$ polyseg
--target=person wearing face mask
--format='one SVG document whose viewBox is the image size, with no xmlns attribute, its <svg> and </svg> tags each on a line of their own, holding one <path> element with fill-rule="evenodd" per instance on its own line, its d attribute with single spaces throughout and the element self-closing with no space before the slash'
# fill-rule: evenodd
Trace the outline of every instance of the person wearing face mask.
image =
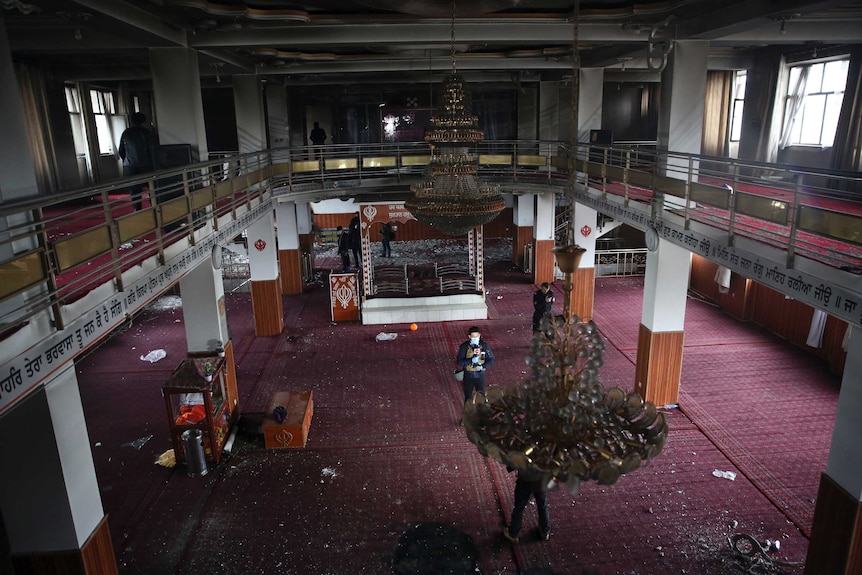
<svg viewBox="0 0 862 575">
<path fill-rule="evenodd" d="M 486 341 L 482 339 L 479 327 L 471 326 L 468 330 L 469 339 L 460 345 L 456 359 L 458 366 L 464 370 L 463 386 L 465 402 L 470 400 L 475 392 L 484 393 L 486 382 L 486 371 L 493 363 L 495 359 L 491 348 Z"/>
</svg>

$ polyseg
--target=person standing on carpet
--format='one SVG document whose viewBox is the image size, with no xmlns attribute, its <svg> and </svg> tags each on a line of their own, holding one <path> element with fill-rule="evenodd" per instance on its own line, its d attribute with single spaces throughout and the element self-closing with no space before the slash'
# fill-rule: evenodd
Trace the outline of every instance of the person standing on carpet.
<svg viewBox="0 0 862 575">
<path fill-rule="evenodd" d="M 394 241 L 395 233 L 391 222 L 386 222 L 382 224 L 379 232 L 381 236 L 382 252 L 382 257 L 391 257 L 391 249 L 390 244 L 393 239 Z"/>
<path fill-rule="evenodd" d="M 359 212 L 357 211 L 351 220 L 348 229 L 350 241 L 350 247 L 354 257 L 354 261 L 356 269 L 361 269 L 360 259 L 359 255 L 361 247 L 361 221 Z"/>
<path fill-rule="evenodd" d="M 541 475 L 533 472 L 518 470 L 514 494 L 514 505 L 509 526 L 504 528 L 503 533 L 504 537 L 513 543 L 518 543 L 523 520 L 523 513 L 531 497 L 535 499 L 539 523 L 538 535 L 541 541 L 549 541 L 551 531 L 549 513 L 547 502 L 547 496 Z M 507 467 L 510 472 L 514 468 Z"/>
<path fill-rule="evenodd" d="M 349 272 L 350 262 L 350 258 L 349 254 L 350 250 L 350 239 L 348 231 L 341 226 L 337 226 L 337 244 L 338 252 L 340 256 L 342 264 L 342 272 L 345 273 Z"/>
<path fill-rule="evenodd" d="M 486 384 L 486 371 L 494 362 L 495 358 L 490 346 L 481 336 L 479 326 L 471 326 L 468 330 L 469 339 L 460 345 L 456 358 L 457 365 L 464 370 L 463 379 L 463 386 L 465 403 L 471 399 L 474 392 L 484 393 Z"/>
<path fill-rule="evenodd" d="M 555 301 L 555 296 L 548 282 L 543 282 L 541 286 L 533 295 L 533 301 L 534 311 L 532 319 L 532 330 L 535 332 L 539 330 L 542 317 L 551 315 L 552 311 L 552 307 Z"/>
</svg>

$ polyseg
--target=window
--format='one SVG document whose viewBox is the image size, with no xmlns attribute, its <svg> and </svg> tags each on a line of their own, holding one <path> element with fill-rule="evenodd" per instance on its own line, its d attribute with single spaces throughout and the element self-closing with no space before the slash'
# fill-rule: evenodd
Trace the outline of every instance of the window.
<svg viewBox="0 0 862 575">
<path fill-rule="evenodd" d="M 83 117 L 78 89 L 73 85 L 66 85 L 65 90 L 67 109 L 69 115 L 76 155 L 80 158 L 87 159 L 88 155 L 88 149 Z"/>
<path fill-rule="evenodd" d="M 785 108 L 781 147 L 796 145 L 807 145 L 829 147 L 833 145 L 849 67 L 849 58 L 798 65 L 790 67 L 788 87 L 785 99 Z"/>
<path fill-rule="evenodd" d="M 747 75 L 747 70 L 736 71 L 732 97 L 732 104 L 730 123 L 730 142 L 739 142 L 741 137 L 742 121 Z"/>
<path fill-rule="evenodd" d="M 114 125 L 115 121 L 113 117 L 116 113 L 115 100 L 114 94 L 109 91 L 90 89 L 90 98 L 98 135 L 99 149 L 100 154 L 113 155 L 115 150 L 114 139 Z"/>
</svg>

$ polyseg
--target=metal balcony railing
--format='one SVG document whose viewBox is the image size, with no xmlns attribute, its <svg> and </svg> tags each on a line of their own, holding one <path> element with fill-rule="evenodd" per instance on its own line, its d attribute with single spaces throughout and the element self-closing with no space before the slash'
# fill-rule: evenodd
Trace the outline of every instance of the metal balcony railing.
<svg viewBox="0 0 862 575">
<path fill-rule="evenodd" d="M 63 328 L 63 309 L 98 287 L 119 291 L 155 265 L 165 262 L 174 244 L 192 245 L 276 196 L 303 201 L 352 196 L 359 187 L 365 196 L 395 188 L 402 190 L 425 175 L 431 151 L 425 143 L 344 145 L 269 150 L 227 157 L 45 197 L 41 196 L 2 203 L 0 213 L 8 225 L 0 234 L 0 333 L 7 333 L 36 313 L 52 308 L 53 325 Z M 718 158 L 662 152 L 646 146 L 601 147 L 544 141 L 491 141 L 476 145 L 480 177 L 511 191 L 552 191 L 558 193 L 589 188 L 605 197 L 615 195 L 625 206 L 640 202 L 657 214 L 664 210 L 682 217 L 687 225 L 695 221 L 721 230 L 731 238 L 743 237 L 785 250 L 790 268 L 795 257 L 804 257 L 851 271 L 862 270 L 862 174 L 839 174 Z M 128 186 L 140 183 L 148 187 L 144 209 L 133 211 Z"/>
</svg>

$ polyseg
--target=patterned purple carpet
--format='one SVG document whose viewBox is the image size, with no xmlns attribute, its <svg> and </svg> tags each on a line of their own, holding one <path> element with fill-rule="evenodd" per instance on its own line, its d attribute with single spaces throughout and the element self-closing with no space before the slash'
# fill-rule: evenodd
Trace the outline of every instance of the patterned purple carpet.
<svg viewBox="0 0 862 575">
<path fill-rule="evenodd" d="M 468 322 L 427 323 L 412 333 L 406 325 L 370 326 L 331 323 L 326 291 L 318 286 L 301 295 L 284 297 L 285 331 L 278 337 L 254 338 L 249 295 L 228 295 L 228 318 L 235 344 L 243 425 L 232 452 L 204 477 L 189 478 L 183 465 L 168 470 L 152 462 L 171 445 L 160 387 L 186 352 L 180 302 L 169 300 L 140 314 L 132 325 L 79 363 L 79 380 L 99 481 L 121 573 L 328 574 L 520 573 L 529 574 L 742 574 L 726 539 L 735 532 L 781 541 L 780 560 L 803 561 L 820 471 L 824 468 L 840 383 L 821 365 L 754 326 L 739 323 L 699 301 L 688 300 L 681 409 L 667 412 L 671 432 L 664 453 L 647 467 L 625 476 L 613 487 L 586 483 L 576 498 L 559 491 L 550 495 L 553 538 L 544 544 L 529 536 L 536 527 L 535 511 L 528 507 L 521 544 L 510 545 L 500 534 L 511 513 L 514 479 L 501 465 L 481 457 L 459 426 L 461 385 L 451 377 L 455 347 L 464 339 Z M 494 385 L 525 377 L 533 286 L 528 277 L 503 260 L 487 267 L 489 320 L 480 323 L 498 358 L 488 377 Z M 595 317 L 609 343 L 601 376 L 605 385 L 633 386 L 637 331 L 640 320 L 642 278 L 597 281 Z M 265 450 L 253 424 L 274 390 L 313 389 L 315 406 L 307 447 L 296 450 Z M 153 349 L 166 349 L 167 358 L 152 364 L 139 359 Z M 713 476 L 713 470 L 737 472 L 735 482 Z M 399 334 L 394 341 L 375 341 L 381 331 Z"/>
</svg>

